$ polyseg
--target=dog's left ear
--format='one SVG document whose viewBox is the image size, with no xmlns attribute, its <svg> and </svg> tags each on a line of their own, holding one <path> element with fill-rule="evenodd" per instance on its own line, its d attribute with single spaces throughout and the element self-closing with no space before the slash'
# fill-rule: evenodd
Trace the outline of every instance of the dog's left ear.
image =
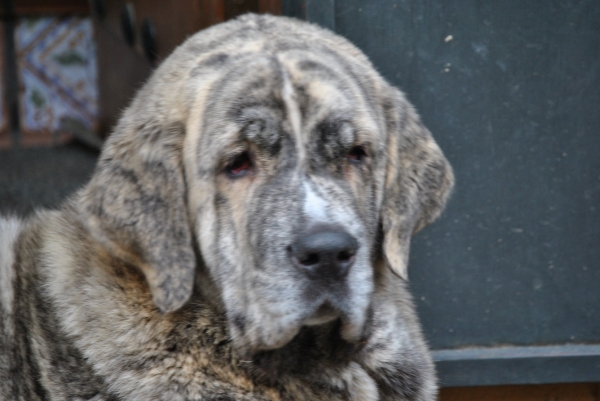
<svg viewBox="0 0 600 401">
<path fill-rule="evenodd" d="M 388 135 L 388 158 L 381 214 L 381 218 L 384 238 L 383 245 L 383 254 L 392 272 L 407 280 L 407 269 L 410 241 L 412 235 L 436 219 L 443 210 L 454 183 L 452 168 L 428 130 L 422 123 L 413 107 L 399 90 L 391 88 L 384 105 Z"/>
<path fill-rule="evenodd" d="M 181 146 L 186 131 L 182 123 L 167 124 L 148 118 L 144 121 L 132 110 L 128 110 L 106 143 L 91 181 L 81 194 L 77 205 L 81 219 L 92 235 L 109 253 L 139 268 L 145 276 L 150 288 L 155 305 L 163 312 L 173 312 L 187 302 L 193 290 L 196 262 L 186 204 L 186 188 L 182 163 Z"/>
</svg>

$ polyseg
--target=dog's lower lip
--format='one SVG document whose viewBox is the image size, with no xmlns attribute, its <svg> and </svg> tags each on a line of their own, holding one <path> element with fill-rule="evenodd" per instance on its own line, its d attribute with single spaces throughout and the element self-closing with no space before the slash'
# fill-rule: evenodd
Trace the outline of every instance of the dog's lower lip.
<svg viewBox="0 0 600 401">
<path fill-rule="evenodd" d="M 331 306 L 330 302 L 325 302 L 308 318 L 302 323 L 307 326 L 312 326 L 326 323 L 335 319 L 339 317 L 339 312 Z"/>
</svg>

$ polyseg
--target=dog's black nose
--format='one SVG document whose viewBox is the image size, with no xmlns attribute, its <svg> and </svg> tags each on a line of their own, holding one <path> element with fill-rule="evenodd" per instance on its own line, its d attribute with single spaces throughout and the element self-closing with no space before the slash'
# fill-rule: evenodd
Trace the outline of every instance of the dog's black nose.
<svg viewBox="0 0 600 401">
<path fill-rule="evenodd" d="M 355 260 L 355 255 L 358 249 L 358 244 L 355 238 L 343 231 L 321 231 L 315 233 L 304 235 L 297 240 L 290 248 L 291 257 L 295 265 L 310 277 L 316 279 L 336 279 L 343 278 L 348 272 Z"/>
</svg>

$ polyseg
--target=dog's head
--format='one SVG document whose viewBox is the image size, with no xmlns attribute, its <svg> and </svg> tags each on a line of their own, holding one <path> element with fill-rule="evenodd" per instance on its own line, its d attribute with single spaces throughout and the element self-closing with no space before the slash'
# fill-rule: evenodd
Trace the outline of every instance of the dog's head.
<svg viewBox="0 0 600 401">
<path fill-rule="evenodd" d="M 82 215 L 90 231 L 113 254 L 139 267 L 146 276 L 156 306 L 164 312 L 173 312 L 185 304 L 193 290 L 196 275 L 204 276 L 219 293 L 235 344 L 248 352 L 280 348 L 292 339 L 301 327 L 341 319 L 341 336 L 349 342 L 361 338 L 375 285 L 374 266 L 382 258 L 397 275 L 405 278 L 410 236 L 438 216 L 453 184 L 452 170 L 431 136 L 401 92 L 390 86 L 377 74 L 364 55 L 344 39 L 308 24 L 277 17 L 247 16 L 200 33 L 188 40 L 158 69 L 127 110 L 106 145 L 93 178 L 80 200 Z"/>
</svg>

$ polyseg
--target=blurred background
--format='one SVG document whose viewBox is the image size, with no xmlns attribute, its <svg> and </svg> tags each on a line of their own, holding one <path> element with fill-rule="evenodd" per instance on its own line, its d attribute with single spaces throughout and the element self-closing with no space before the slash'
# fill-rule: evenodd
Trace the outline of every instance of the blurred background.
<svg viewBox="0 0 600 401">
<path fill-rule="evenodd" d="M 600 400 L 600 86 L 600 2 L 593 0 L 502 1 L 446 0 L 3 0 L 0 7 L 0 212 L 26 215 L 39 206 L 54 207 L 90 178 L 101 145 L 121 112 L 150 73 L 180 42 L 197 31 L 247 12 L 287 15 L 316 23 L 347 37 L 367 54 L 384 77 L 407 93 L 455 169 L 458 185 L 443 217 L 414 237 L 409 272 L 411 289 L 439 371 L 442 400 Z"/>
</svg>

